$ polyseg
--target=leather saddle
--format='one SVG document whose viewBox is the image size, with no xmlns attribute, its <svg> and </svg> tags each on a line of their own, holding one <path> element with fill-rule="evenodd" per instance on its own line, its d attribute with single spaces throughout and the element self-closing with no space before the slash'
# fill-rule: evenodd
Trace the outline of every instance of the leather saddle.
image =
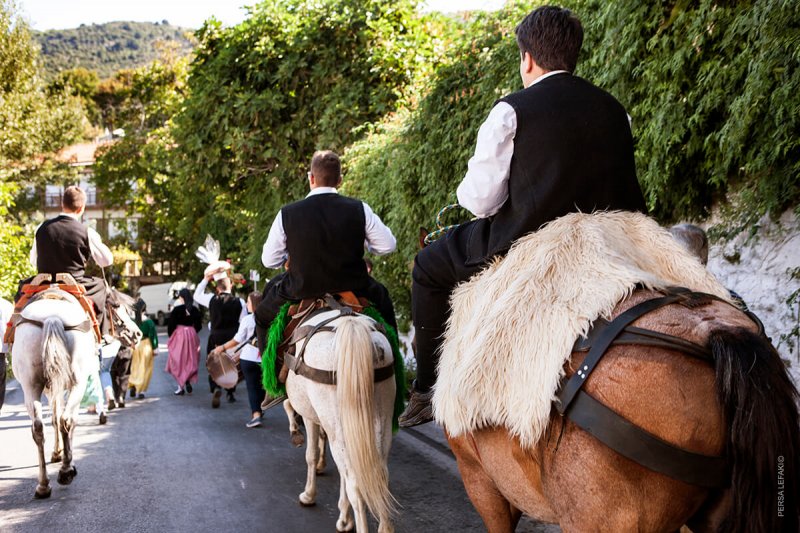
<svg viewBox="0 0 800 533">
<path fill-rule="evenodd" d="M 294 355 L 296 343 L 306 337 L 308 332 L 298 332 L 298 327 L 312 316 L 320 312 L 349 306 L 356 313 L 360 313 L 370 304 L 365 298 L 357 297 L 352 291 L 345 291 L 318 298 L 306 298 L 297 303 L 290 306 L 288 311 L 290 319 L 283 332 L 283 339 L 277 349 L 276 366 L 279 383 L 285 383 L 288 376 L 289 368 L 286 362 L 286 354 Z M 294 333 L 304 333 L 298 336 Z"/>
<path fill-rule="evenodd" d="M 74 279 L 70 274 L 58 273 L 54 282 L 50 274 L 39 274 L 32 279 L 30 283 L 23 285 L 21 291 L 21 296 L 15 305 L 14 312 L 5 331 L 3 342 L 10 347 L 14 341 L 16 325 L 25 322 L 40 324 L 48 317 L 59 311 L 63 311 L 74 304 L 64 293 L 74 297 L 85 312 L 85 316 L 67 319 L 64 323 L 64 329 L 88 331 L 93 330 L 97 341 L 101 342 L 101 333 L 92 301 L 87 298 L 85 288 Z"/>
</svg>

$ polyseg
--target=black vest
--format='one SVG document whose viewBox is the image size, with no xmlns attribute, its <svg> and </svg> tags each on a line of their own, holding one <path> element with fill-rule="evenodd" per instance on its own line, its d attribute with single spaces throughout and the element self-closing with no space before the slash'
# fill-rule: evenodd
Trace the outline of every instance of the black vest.
<svg viewBox="0 0 800 533">
<path fill-rule="evenodd" d="M 468 264 L 476 264 L 496 254 L 504 254 L 515 240 L 548 222 L 572 212 L 591 212 L 597 210 L 625 210 L 646 212 L 646 205 L 636 176 L 632 135 L 626 112 L 614 97 L 581 78 L 566 73 L 555 75 L 502 99 L 514 108 L 518 120 L 508 182 L 509 197 L 496 214 L 475 224 L 471 234 Z"/>
<path fill-rule="evenodd" d="M 242 309 L 242 305 L 239 298 L 229 293 L 223 293 L 212 297 L 209 303 L 209 315 L 212 333 L 219 333 L 232 332 L 231 337 L 234 335 L 239 325 L 239 319 Z"/>
<path fill-rule="evenodd" d="M 295 299 L 321 296 L 326 293 L 345 291 L 361 291 L 370 284 L 363 257 L 366 234 L 364 208 L 361 201 L 332 193 L 311 196 L 286 206 L 281 210 L 289 257 L 290 267 L 282 283 L 282 291 Z"/>
<path fill-rule="evenodd" d="M 43 223 L 37 231 L 35 237 L 37 252 L 37 269 L 39 273 L 50 273 L 54 278 L 57 273 L 68 273 L 78 280 L 84 277 L 86 264 L 91 255 L 88 232 L 87 228 L 70 216 L 61 215 Z"/>
</svg>

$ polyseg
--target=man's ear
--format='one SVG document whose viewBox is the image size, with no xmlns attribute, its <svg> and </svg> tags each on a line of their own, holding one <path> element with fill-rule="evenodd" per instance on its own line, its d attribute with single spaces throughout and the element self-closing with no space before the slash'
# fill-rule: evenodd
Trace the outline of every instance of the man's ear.
<svg viewBox="0 0 800 533">
<path fill-rule="evenodd" d="M 529 52 L 524 52 L 521 61 L 522 65 L 521 70 L 526 73 L 531 73 L 535 67 L 536 64 Z"/>
</svg>

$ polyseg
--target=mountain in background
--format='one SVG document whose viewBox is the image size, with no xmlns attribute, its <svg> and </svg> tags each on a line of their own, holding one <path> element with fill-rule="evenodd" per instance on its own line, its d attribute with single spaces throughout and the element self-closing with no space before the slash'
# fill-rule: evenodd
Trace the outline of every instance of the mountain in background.
<svg viewBox="0 0 800 533">
<path fill-rule="evenodd" d="M 160 57 L 164 46 L 173 47 L 179 55 L 187 54 L 194 48 L 189 36 L 193 30 L 172 26 L 165 20 L 160 23 L 140 22 L 113 22 L 102 24 L 85 25 L 72 29 L 33 32 L 33 36 L 41 44 L 41 57 L 46 77 L 50 79 L 61 71 L 79 67 L 96 71 L 101 79 L 110 78 L 117 70 L 140 67 Z"/>
</svg>

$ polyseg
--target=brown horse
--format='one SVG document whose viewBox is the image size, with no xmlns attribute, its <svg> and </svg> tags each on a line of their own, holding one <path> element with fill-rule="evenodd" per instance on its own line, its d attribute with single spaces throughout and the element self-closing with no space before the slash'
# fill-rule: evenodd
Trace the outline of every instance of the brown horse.
<svg viewBox="0 0 800 533">
<path fill-rule="evenodd" d="M 711 349 L 714 366 L 670 349 L 630 345 L 612 346 L 586 382 L 584 391 L 644 430 L 680 448 L 708 456 L 726 455 L 732 472 L 728 489 L 709 489 L 687 484 L 646 468 L 614 452 L 553 409 L 546 434 L 533 449 L 527 450 L 503 427 L 487 428 L 449 439 L 469 496 L 490 533 L 513 531 L 522 513 L 545 522 L 558 523 L 564 531 L 675 531 L 687 524 L 694 532 L 709 531 L 742 532 L 799 531 L 800 425 L 797 406 L 798 394 L 778 354 L 766 338 L 757 334 L 757 326 L 742 312 L 725 303 L 716 301 L 693 310 L 676 304 L 663 307 L 638 319 L 633 325 L 680 337 Z M 616 306 L 614 316 L 658 294 L 641 289 Z M 571 376 L 581 364 L 586 353 L 573 352 L 566 374 Z"/>
</svg>

